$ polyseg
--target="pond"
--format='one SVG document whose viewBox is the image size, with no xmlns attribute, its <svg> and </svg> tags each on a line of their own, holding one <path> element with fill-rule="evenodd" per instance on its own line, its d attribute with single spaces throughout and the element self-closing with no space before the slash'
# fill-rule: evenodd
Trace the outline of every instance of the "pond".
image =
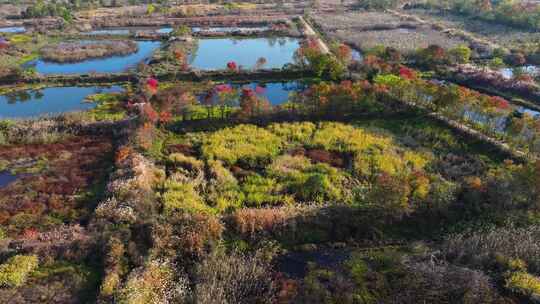
<svg viewBox="0 0 540 304">
<path fill-rule="evenodd" d="M 262 68 L 282 68 L 285 64 L 292 63 L 294 54 L 299 47 L 300 40 L 293 38 L 285 38 L 259 38 L 237 39 L 226 38 L 212 39 L 200 39 L 198 43 L 198 48 L 195 54 L 191 56 L 191 66 L 196 69 L 205 70 L 214 70 L 225 69 L 228 62 L 233 61 L 239 66 L 246 68 L 253 68 L 259 58 L 266 58 L 266 63 Z"/>
<path fill-rule="evenodd" d="M 267 99 L 271 105 L 277 105 L 282 104 L 288 101 L 291 93 L 303 91 L 307 88 L 307 84 L 302 83 L 300 82 L 292 81 L 290 82 L 282 82 L 260 83 L 255 82 L 251 83 L 239 84 L 231 84 L 232 88 L 239 90 L 243 88 L 251 88 L 259 97 Z M 217 96 L 212 96 L 212 104 L 218 104 L 219 101 Z M 199 101 L 202 103 L 206 94 L 199 96 Z"/>
<path fill-rule="evenodd" d="M 348 249 L 334 249 L 319 249 L 312 251 L 294 251 L 278 256 L 275 260 L 275 269 L 287 275 L 289 278 L 304 278 L 307 274 L 309 270 L 308 264 L 316 265 L 318 267 L 330 269 L 337 269 L 351 257 L 352 250 Z"/>
<path fill-rule="evenodd" d="M 172 32 L 173 30 L 173 28 L 169 27 L 164 27 L 166 28 L 161 28 L 156 31 L 159 33 L 164 34 L 168 34 Z"/>
<path fill-rule="evenodd" d="M 137 52 L 126 56 L 114 56 L 105 58 L 91 59 L 75 63 L 63 63 L 47 62 L 40 59 L 25 64 L 25 67 L 34 67 L 38 73 L 45 74 L 80 74 L 96 72 L 97 73 L 114 73 L 126 71 L 127 69 L 136 67 L 137 65 L 150 57 L 154 51 L 160 47 L 161 42 L 157 41 L 137 41 L 138 46 L 139 48 Z"/>
<path fill-rule="evenodd" d="M 18 179 L 24 176 L 24 174 L 13 174 L 9 171 L 5 170 L 7 171 L 0 171 L 0 188 L 5 187 L 14 182 Z"/>
<path fill-rule="evenodd" d="M 122 92 L 123 88 L 117 86 L 107 88 L 101 87 L 60 87 L 31 90 L 16 92 L 4 95 L 0 95 L 0 119 L 13 118 L 26 118 L 47 115 L 51 115 L 83 110 L 87 110 L 95 107 L 94 103 L 85 102 L 85 98 L 89 95 L 100 93 Z"/>
<path fill-rule="evenodd" d="M 361 62 L 362 60 L 363 62 L 363 56 L 360 51 L 357 50 L 353 48 L 352 50 L 351 48 L 351 54 L 352 60 Z"/>
<path fill-rule="evenodd" d="M 0 27 L 0 33 L 22 33 L 26 31 L 26 28 L 24 27 Z"/>
<path fill-rule="evenodd" d="M 540 68 L 537 66 L 532 65 L 528 65 L 528 66 L 517 67 L 513 68 L 503 68 L 499 69 L 499 71 L 502 75 L 503 77 L 507 79 L 511 79 L 514 77 L 514 73 L 519 69 L 521 73 L 525 73 L 530 75 L 533 77 L 538 76 L 540 73 Z"/>
<path fill-rule="evenodd" d="M 516 110 L 521 113 L 526 114 L 528 114 L 533 117 L 537 117 L 540 116 L 540 112 L 536 110 L 530 109 L 522 106 L 518 106 Z"/>
</svg>

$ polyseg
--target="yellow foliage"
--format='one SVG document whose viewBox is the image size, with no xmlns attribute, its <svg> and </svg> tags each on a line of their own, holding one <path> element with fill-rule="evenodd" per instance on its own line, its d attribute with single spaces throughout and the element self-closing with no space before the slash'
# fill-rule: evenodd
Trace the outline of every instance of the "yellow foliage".
<svg viewBox="0 0 540 304">
<path fill-rule="evenodd" d="M 392 144 L 392 139 L 389 137 L 380 136 L 369 132 L 363 129 L 357 128 L 353 126 L 340 123 L 329 122 L 325 122 L 320 124 L 318 129 L 314 133 L 312 141 L 312 145 L 320 147 L 330 151 L 351 152 L 360 152 L 374 145 L 385 147 Z"/>
<path fill-rule="evenodd" d="M 421 175 L 419 176 L 415 176 L 412 181 L 411 183 L 413 188 L 413 197 L 418 200 L 422 200 L 426 198 L 428 196 L 430 189 L 430 181 L 428 177 Z"/>
<path fill-rule="evenodd" d="M 253 125 L 240 125 L 233 128 L 227 128 L 213 133 L 204 138 L 201 150 L 205 159 L 219 159 L 230 165 L 235 164 L 238 160 L 242 159 L 249 163 L 256 162 L 261 159 L 271 158 L 279 153 L 282 143 L 280 138 L 269 131 Z"/>
<path fill-rule="evenodd" d="M 405 164 L 409 166 L 412 170 L 417 171 L 422 170 L 427 164 L 429 160 L 429 158 L 424 155 L 411 151 L 406 151 L 403 156 L 403 160 L 405 161 Z"/>
<path fill-rule="evenodd" d="M 115 291 L 118 287 L 120 283 L 120 278 L 118 273 L 116 272 L 111 272 L 107 274 L 103 280 L 101 287 L 101 294 L 104 296 L 112 296 Z"/>
<path fill-rule="evenodd" d="M 506 280 L 505 286 L 514 292 L 525 295 L 529 296 L 533 294 L 537 294 L 540 295 L 540 278 L 532 275 L 526 272 L 515 272 L 510 275 Z"/>
<path fill-rule="evenodd" d="M 7 260 L 6 262 L 0 265 L 0 286 L 7 287 L 18 287 L 25 283 L 27 279 L 31 272 L 35 270 L 38 266 L 39 261 L 37 256 L 33 255 L 15 255 Z"/>
<path fill-rule="evenodd" d="M 31 41 L 32 39 L 33 38 L 29 35 L 23 34 L 18 34 L 10 37 L 10 41 L 15 44 L 22 43 L 26 43 Z"/>
<path fill-rule="evenodd" d="M 187 156 L 181 153 L 174 153 L 170 155 L 169 154 L 168 160 L 173 164 L 181 166 L 188 170 L 194 171 L 198 171 L 203 170 L 204 166 L 204 162 L 193 157 Z"/>
<path fill-rule="evenodd" d="M 295 143 L 304 143 L 308 142 L 316 129 L 316 125 L 310 122 L 303 122 L 301 123 L 276 123 L 269 126 L 268 129 L 280 137 L 284 140 L 288 142 Z"/>
<path fill-rule="evenodd" d="M 163 195 L 163 205 L 164 213 L 168 215 L 172 214 L 175 211 L 182 210 L 195 213 L 214 213 L 213 209 L 204 203 L 198 192 L 194 188 L 192 184 L 186 183 L 182 183 L 170 180 L 165 181 L 165 192 Z"/>
</svg>

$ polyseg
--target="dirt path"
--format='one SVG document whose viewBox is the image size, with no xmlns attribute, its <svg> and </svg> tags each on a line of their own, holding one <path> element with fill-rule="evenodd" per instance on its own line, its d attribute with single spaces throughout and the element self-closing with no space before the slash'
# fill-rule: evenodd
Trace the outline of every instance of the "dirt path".
<svg viewBox="0 0 540 304">
<path fill-rule="evenodd" d="M 299 16 L 300 22 L 303 26 L 305 35 L 310 38 L 315 38 L 320 48 L 324 54 L 330 53 L 329 47 L 327 45 L 320 37 L 311 26 L 305 21 L 303 17 Z"/>
</svg>

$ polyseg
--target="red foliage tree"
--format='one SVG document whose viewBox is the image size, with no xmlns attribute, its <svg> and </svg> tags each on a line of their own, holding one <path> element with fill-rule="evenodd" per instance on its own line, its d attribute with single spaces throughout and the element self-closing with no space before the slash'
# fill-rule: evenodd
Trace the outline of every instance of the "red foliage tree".
<svg viewBox="0 0 540 304">
<path fill-rule="evenodd" d="M 156 123 L 157 122 L 159 118 L 159 114 L 155 111 L 151 104 L 147 103 L 146 103 L 144 104 L 143 104 L 140 110 L 140 114 L 141 118 L 145 121 L 148 121 L 152 123 Z"/>
<path fill-rule="evenodd" d="M 238 67 L 236 62 L 235 61 L 231 61 L 227 63 L 227 69 L 232 72 L 236 72 L 238 71 Z"/>
<path fill-rule="evenodd" d="M 156 94 L 158 90 L 159 83 L 157 79 L 151 77 L 151 78 L 148 79 L 146 83 L 146 87 L 148 92 L 153 95 L 154 94 Z"/>
<path fill-rule="evenodd" d="M 416 77 L 416 72 L 413 70 L 409 68 L 402 66 L 399 70 L 399 75 L 403 78 L 409 80 L 415 79 Z"/>
<path fill-rule="evenodd" d="M 255 69 L 259 69 L 263 68 L 263 66 L 267 63 L 267 59 L 263 57 L 260 57 L 257 61 L 255 65 Z"/>
<path fill-rule="evenodd" d="M 9 43 L 7 41 L 3 40 L 0 37 L 0 50 L 5 49 L 7 49 L 9 47 Z"/>
<path fill-rule="evenodd" d="M 254 116 L 260 114 L 268 109 L 270 106 L 267 100 L 258 97 L 253 89 L 249 88 L 242 88 L 240 99 L 241 114 L 248 116 Z"/>
<path fill-rule="evenodd" d="M 172 114 L 171 113 L 167 111 L 164 111 L 159 114 L 159 122 L 162 123 L 166 123 L 170 122 L 172 118 Z"/>
</svg>

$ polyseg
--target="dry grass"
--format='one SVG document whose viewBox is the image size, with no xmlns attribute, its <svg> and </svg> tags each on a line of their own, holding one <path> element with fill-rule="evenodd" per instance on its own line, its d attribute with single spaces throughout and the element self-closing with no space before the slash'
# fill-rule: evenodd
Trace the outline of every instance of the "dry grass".
<svg viewBox="0 0 540 304">
<path fill-rule="evenodd" d="M 469 18 L 452 14 L 441 14 L 435 11 L 416 9 L 414 10 L 408 10 L 404 12 L 411 15 L 415 15 L 429 22 L 437 23 L 446 28 L 454 28 L 469 32 L 480 38 L 484 38 L 493 43 L 499 44 L 508 48 L 513 48 L 525 43 L 540 42 L 540 33 L 511 27 L 505 25 L 485 22 L 481 20 Z"/>
<path fill-rule="evenodd" d="M 317 14 L 313 16 L 314 21 L 332 38 L 354 45 L 358 48 L 365 50 L 380 45 L 392 47 L 406 53 L 413 51 L 419 48 L 424 48 L 432 44 L 440 45 L 445 48 L 452 48 L 461 44 L 468 44 L 465 40 L 434 29 L 430 26 L 408 18 L 403 18 L 389 13 L 377 12 L 352 12 L 354 13 L 332 14 Z"/>
<path fill-rule="evenodd" d="M 333 13 L 319 14 L 312 16 L 315 21 L 326 31 L 331 31 L 339 29 L 350 29 L 354 28 L 357 29 L 370 27 L 376 24 L 393 26 L 397 26 L 403 22 L 397 17 L 391 14 L 380 12 L 347 12 L 349 13 L 337 14 Z"/>
<path fill-rule="evenodd" d="M 336 35 L 339 39 L 352 44 L 363 50 L 369 49 L 379 45 L 383 45 L 388 47 L 392 47 L 406 53 L 414 51 L 420 48 L 425 48 L 431 45 L 435 44 L 447 49 L 466 43 L 465 41 L 458 38 L 451 38 L 444 34 L 432 29 L 426 28 L 410 29 L 400 28 L 398 29 L 373 31 L 353 32 L 346 30 L 337 30 Z"/>
<path fill-rule="evenodd" d="M 12 235 L 29 232 L 46 230 L 62 223 L 76 223 L 88 217 L 91 211 L 92 197 L 92 188 L 98 186 L 107 172 L 108 164 L 107 159 L 112 147 L 111 141 L 104 137 L 73 137 L 56 143 L 17 145 L 6 147 L 0 147 L 0 160 L 7 160 L 9 169 L 26 174 L 19 180 L 0 189 L 0 226 Z"/>
<path fill-rule="evenodd" d="M 274 293 L 271 264 L 264 258 L 264 254 L 258 253 L 251 255 L 246 255 L 234 252 L 228 254 L 218 251 L 216 251 L 201 263 L 197 268 L 196 278 L 197 284 L 195 289 L 196 297 L 199 303 L 211 304 L 254 303 L 273 303 Z"/>
<path fill-rule="evenodd" d="M 510 258 L 518 258 L 524 261 L 528 264 L 530 270 L 536 274 L 540 273 L 540 263 L 538 259 L 540 255 L 540 227 L 536 226 L 532 226 L 527 228 L 506 228 L 494 229 L 484 232 L 478 232 L 470 235 L 462 234 L 455 235 L 449 238 L 443 245 L 443 251 L 446 256 L 452 260 L 469 265 L 486 265 L 487 261 L 491 260 L 494 255 L 498 255 Z"/>
</svg>

